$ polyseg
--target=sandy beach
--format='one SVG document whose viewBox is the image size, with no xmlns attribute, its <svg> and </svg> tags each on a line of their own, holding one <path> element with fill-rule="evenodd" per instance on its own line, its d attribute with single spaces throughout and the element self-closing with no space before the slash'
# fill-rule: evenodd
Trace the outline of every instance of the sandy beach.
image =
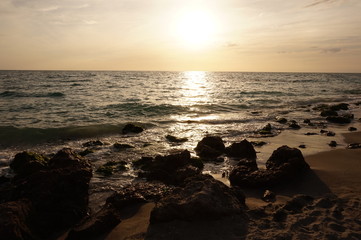
<svg viewBox="0 0 361 240">
<path fill-rule="evenodd" d="M 361 149 L 336 149 L 308 156 L 304 159 L 310 164 L 311 169 L 301 181 L 295 184 L 278 188 L 272 189 L 276 194 L 276 201 L 270 204 L 261 200 L 264 189 L 253 190 L 245 191 L 246 197 L 246 204 L 249 210 L 250 219 L 248 227 L 248 233 L 244 236 L 237 238 L 233 238 L 231 234 L 225 234 L 223 239 L 307 239 L 341 239 L 358 239 L 361 235 L 361 223 L 359 219 L 361 216 L 360 206 L 361 186 L 360 174 L 361 176 Z M 141 239 L 158 239 L 155 237 L 148 237 L 148 233 L 150 229 L 149 222 L 149 217 L 152 210 L 155 205 L 151 203 L 142 206 L 136 214 L 125 220 L 114 229 L 105 239 L 110 240 Z M 276 210 L 291 200 L 294 196 L 302 193 L 315 199 L 313 205 L 306 206 L 304 210 L 288 216 L 287 222 L 282 224 L 274 223 L 266 217 L 262 218 L 254 217 L 252 213 L 261 209 L 268 211 L 270 216 L 274 215 Z M 361 132 L 355 132 L 343 134 L 344 140 L 347 144 L 352 143 L 361 142 Z M 194 232 L 193 239 L 216 239 L 213 231 L 209 231 L 209 235 L 204 231 Z M 333 206 L 326 207 L 319 203 L 332 198 Z M 342 217 L 333 217 L 338 209 L 342 209 Z M 225 229 L 223 225 L 219 224 L 218 229 Z M 179 239 L 189 239 L 189 233 L 187 233 L 188 237 Z M 227 184 L 227 180 L 222 181 Z"/>
</svg>

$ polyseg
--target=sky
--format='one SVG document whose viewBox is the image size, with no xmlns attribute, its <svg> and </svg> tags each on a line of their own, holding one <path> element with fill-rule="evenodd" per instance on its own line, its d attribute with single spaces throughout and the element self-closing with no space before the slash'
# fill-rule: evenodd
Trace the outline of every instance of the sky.
<svg viewBox="0 0 361 240">
<path fill-rule="evenodd" d="M 0 0 L 0 69 L 5 70 L 143 70 L 180 71 L 241 71 L 284 72 L 361 72 L 361 0 L 294 0 L 290 1 L 278 0 L 156 0 Z"/>
</svg>

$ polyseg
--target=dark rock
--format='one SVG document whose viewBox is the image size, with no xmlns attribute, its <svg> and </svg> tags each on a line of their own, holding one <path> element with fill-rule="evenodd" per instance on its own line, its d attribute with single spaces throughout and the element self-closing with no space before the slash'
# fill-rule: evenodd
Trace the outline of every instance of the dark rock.
<svg viewBox="0 0 361 240">
<path fill-rule="evenodd" d="M 350 116 L 346 115 L 347 116 L 343 115 L 345 116 L 330 116 L 325 119 L 328 121 L 334 123 L 344 124 L 351 123 L 352 118 Z"/>
<path fill-rule="evenodd" d="M 309 119 L 304 119 L 303 123 L 310 124 L 311 122 L 311 120 Z"/>
<path fill-rule="evenodd" d="M 28 152 L 24 151 L 24 152 L 16 154 L 14 158 L 10 164 L 10 168 L 19 176 L 27 176 L 34 173 L 47 168 L 48 163 L 49 159 L 41 155 L 36 153 Z"/>
<path fill-rule="evenodd" d="M 272 126 L 269 122 L 267 125 L 257 132 L 260 134 L 263 135 L 270 135 L 274 134 L 272 132 Z"/>
<path fill-rule="evenodd" d="M 328 136 L 334 136 L 337 135 L 333 132 L 331 131 L 329 131 L 325 134 Z"/>
<path fill-rule="evenodd" d="M 144 172 L 143 176 L 150 180 L 158 180 L 170 184 L 176 185 L 181 184 L 184 180 L 192 175 L 200 174 L 203 165 L 198 162 L 196 162 L 190 158 L 190 152 L 186 150 L 179 152 L 166 156 L 157 156 L 153 159 L 146 159 L 140 160 L 144 163 L 138 163 L 145 172 Z"/>
<path fill-rule="evenodd" d="M 47 239 L 54 233 L 68 228 L 85 216 L 88 210 L 88 195 L 89 183 L 92 176 L 92 170 L 90 164 L 70 149 L 63 149 L 56 154 L 48 161 L 47 168 L 34 171 L 31 175 L 20 178 L 16 176 L 12 182 L 13 186 L 11 195 L 14 205 L 20 204 L 24 201 L 31 202 L 26 206 L 31 210 L 27 211 L 29 215 L 25 217 L 26 225 L 33 235 L 41 239 Z M 23 210 L 12 213 L 8 220 L 16 218 L 23 219 Z M 36 239 L 34 237 L 24 239 Z"/>
<path fill-rule="evenodd" d="M 281 208 L 282 209 L 278 209 L 273 215 L 273 220 L 277 222 L 282 222 L 286 220 L 288 215 L 286 211 L 285 210 Z"/>
<path fill-rule="evenodd" d="M 23 199 L 25 200 L 13 201 L 0 204 L 0 229 L 1 239 L 8 240 L 36 239 L 36 238 L 29 227 L 28 224 L 32 208 L 32 204 L 29 200 Z"/>
<path fill-rule="evenodd" d="M 66 240 L 92 239 L 99 237 L 110 231 L 115 227 L 121 222 L 121 218 L 119 213 L 120 212 L 112 208 L 108 208 L 107 206 L 102 208 L 99 212 L 89 218 L 80 225 L 72 229 L 68 234 Z"/>
<path fill-rule="evenodd" d="M 287 123 L 287 119 L 285 118 L 278 118 L 277 117 L 276 122 L 283 124 L 286 124 Z"/>
<path fill-rule="evenodd" d="M 336 147 L 338 145 L 336 141 L 331 141 L 328 145 L 331 147 Z"/>
<path fill-rule="evenodd" d="M 252 144 L 245 139 L 238 143 L 234 143 L 230 146 L 226 148 L 226 154 L 231 157 L 243 158 L 250 159 L 256 159 L 256 152 Z"/>
<path fill-rule="evenodd" d="M 83 157 L 87 155 L 96 152 L 93 150 L 88 148 L 83 151 L 79 152 L 79 155 Z"/>
<path fill-rule="evenodd" d="M 114 148 L 118 150 L 122 150 L 134 148 L 134 146 L 127 144 L 115 143 L 113 146 Z"/>
<path fill-rule="evenodd" d="M 352 143 L 348 145 L 347 148 L 350 149 L 357 149 L 361 148 L 361 144 L 359 143 Z"/>
<path fill-rule="evenodd" d="M 114 170 L 113 171 L 113 167 L 109 166 L 101 166 L 95 171 L 98 173 L 103 175 L 104 176 L 108 176 L 112 175 Z"/>
<path fill-rule="evenodd" d="M 197 221 L 202 220 L 215 220 L 226 216 L 243 214 L 245 213 L 244 206 L 237 198 L 232 190 L 222 183 L 214 179 L 208 175 L 197 175 L 199 176 L 187 180 L 183 188 L 178 188 L 166 197 L 162 199 L 153 210 L 151 213 L 150 222 L 152 224 L 164 222 L 168 222 L 174 220 Z"/>
<path fill-rule="evenodd" d="M 133 133 L 140 133 L 144 131 L 145 130 L 141 127 L 133 124 L 128 124 L 122 129 L 122 133 L 124 134 Z"/>
<path fill-rule="evenodd" d="M 349 108 L 348 109 L 349 104 L 345 103 L 339 103 L 341 104 L 331 105 L 330 109 L 335 111 L 344 110 L 348 110 Z"/>
<path fill-rule="evenodd" d="M 254 146 L 259 147 L 263 146 L 267 144 L 267 142 L 261 141 L 253 141 L 250 143 Z"/>
<path fill-rule="evenodd" d="M 304 148 L 302 149 L 306 148 L 306 145 L 305 144 L 301 144 L 300 146 L 299 144 L 299 148 Z"/>
<path fill-rule="evenodd" d="M 96 171 L 96 172 L 101 174 L 105 176 L 109 176 L 113 174 L 115 172 L 119 171 L 123 171 L 127 169 L 126 164 L 127 166 L 127 162 L 123 161 L 108 161 L 103 165 L 99 167 Z"/>
<path fill-rule="evenodd" d="M 299 124 L 296 123 L 298 122 L 293 121 L 295 122 L 292 122 L 289 126 L 290 128 L 295 129 L 297 130 L 301 128 Z"/>
<path fill-rule="evenodd" d="M 320 131 L 321 134 L 327 133 L 329 131 L 322 129 Z"/>
<path fill-rule="evenodd" d="M 170 135 L 166 135 L 166 137 L 165 137 L 168 141 L 176 143 L 182 143 L 188 141 L 188 139 L 186 138 L 180 138 Z"/>
<path fill-rule="evenodd" d="M 221 155 L 225 152 L 225 146 L 222 139 L 220 137 L 216 136 L 207 136 L 202 139 L 197 145 L 195 149 L 197 155 L 201 157 L 202 158 L 209 158 L 214 159 Z"/>
<path fill-rule="evenodd" d="M 353 127 L 349 127 L 348 130 L 351 131 L 357 131 L 357 128 Z"/>
<path fill-rule="evenodd" d="M 240 163 L 235 167 L 232 170 L 229 177 L 230 182 L 232 186 L 238 186 L 247 188 L 260 187 L 271 187 L 276 184 L 280 184 L 285 183 L 291 181 L 297 180 L 299 176 L 309 169 L 309 165 L 305 162 L 301 151 L 295 148 L 290 148 L 286 146 L 282 146 L 273 152 L 273 153 L 266 163 L 267 170 L 262 170 L 258 169 L 256 163 L 248 162 L 250 165 L 244 163 Z"/>
<path fill-rule="evenodd" d="M 336 116 L 338 116 L 338 113 L 336 111 L 332 110 L 324 110 L 319 114 L 323 117 Z"/>
<path fill-rule="evenodd" d="M 190 161 L 190 165 L 191 165 L 199 169 L 203 169 L 204 168 L 204 164 L 200 158 L 195 157 L 191 157 Z"/>
<path fill-rule="evenodd" d="M 318 133 L 314 133 L 309 132 L 305 133 L 305 135 L 310 136 L 314 135 L 318 135 Z"/>
<path fill-rule="evenodd" d="M 262 198 L 263 201 L 268 202 L 274 202 L 276 199 L 276 194 L 273 192 L 269 190 L 266 190 L 263 195 Z"/>
<path fill-rule="evenodd" d="M 89 147 L 102 146 L 105 144 L 99 140 L 95 140 L 97 141 L 89 141 L 83 144 L 83 147 Z"/>
<path fill-rule="evenodd" d="M 149 170 L 151 165 L 153 162 L 154 158 L 152 157 L 141 157 L 141 159 L 134 161 L 133 164 L 135 167 L 140 168 L 143 170 Z"/>
</svg>

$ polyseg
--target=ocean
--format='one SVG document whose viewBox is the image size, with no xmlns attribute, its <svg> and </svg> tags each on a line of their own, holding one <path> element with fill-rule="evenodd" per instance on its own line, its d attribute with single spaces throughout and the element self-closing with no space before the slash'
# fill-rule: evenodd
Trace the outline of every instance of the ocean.
<svg viewBox="0 0 361 240">
<path fill-rule="evenodd" d="M 164 154 L 171 149 L 188 149 L 194 154 L 193 148 L 205 135 L 217 135 L 222 137 L 227 144 L 247 138 L 258 138 L 257 131 L 269 123 L 280 133 L 288 129 L 288 125 L 275 122 L 276 117 L 282 117 L 299 122 L 305 131 L 313 131 L 312 127 L 303 124 L 304 119 L 309 119 L 313 122 L 325 122 L 319 112 L 312 109 L 319 104 L 333 104 L 345 102 L 350 104 L 350 111 L 359 110 L 359 106 L 353 103 L 361 102 L 361 74 L 327 73 L 264 73 L 242 72 L 163 72 L 129 71 L 0 71 L 0 166 L 3 175 L 8 173 L 7 165 L 18 151 L 29 150 L 50 154 L 64 147 L 70 147 L 79 151 L 83 149 L 82 144 L 91 140 L 101 140 L 105 144 L 98 147 L 97 151 L 87 156 L 96 167 L 107 161 L 121 159 L 130 163 L 142 156 L 153 156 L 157 154 Z M 107 178 L 96 175 L 93 181 L 95 189 L 107 189 L 133 181 L 135 173 L 129 163 L 129 171 L 114 174 Z M 146 130 L 140 134 L 122 134 L 121 130 L 128 122 L 142 126 Z M 123 151 L 115 150 L 112 145 L 117 142 L 130 144 L 136 148 Z M 164 136 L 169 135 L 189 139 L 184 143 L 170 143 Z"/>
</svg>

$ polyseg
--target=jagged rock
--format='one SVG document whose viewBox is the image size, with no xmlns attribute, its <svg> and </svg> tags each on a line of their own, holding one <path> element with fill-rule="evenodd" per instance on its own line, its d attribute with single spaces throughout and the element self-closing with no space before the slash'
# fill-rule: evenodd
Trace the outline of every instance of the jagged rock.
<svg viewBox="0 0 361 240">
<path fill-rule="evenodd" d="M 35 171 L 29 176 L 19 178 L 15 176 L 12 182 L 12 201 L 14 205 L 21 204 L 25 201 L 31 202 L 27 206 L 29 207 L 28 216 L 26 216 L 24 221 L 32 235 L 33 239 L 37 237 L 47 239 L 50 235 L 67 228 L 79 221 L 88 212 L 88 196 L 89 182 L 92 175 L 92 170 L 90 164 L 70 149 L 64 149 L 60 151 L 49 160 L 46 168 Z M 24 218 L 19 211 L 15 211 L 11 218 Z M 3 230 L 0 228 L 0 235 Z"/>
<path fill-rule="evenodd" d="M 43 170 L 47 168 L 48 163 L 49 159 L 41 155 L 36 153 L 28 152 L 25 151 L 20 153 L 16 154 L 14 158 L 10 164 L 10 168 L 19 176 L 17 177 L 22 177 L 30 175 L 41 170 Z"/>
<path fill-rule="evenodd" d="M 89 141 L 83 144 L 83 147 L 89 147 L 102 146 L 105 144 L 99 140 L 94 140 L 96 141 Z"/>
<path fill-rule="evenodd" d="M 338 145 L 336 141 L 331 141 L 328 145 L 331 147 L 336 147 Z"/>
<path fill-rule="evenodd" d="M 194 175 L 200 174 L 203 165 L 194 159 L 191 159 L 189 151 L 185 150 L 180 152 L 166 156 L 157 156 L 154 158 L 143 158 L 134 164 L 139 166 L 145 172 L 141 175 L 150 180 L 158 180 L 166 183 L 171 184 L 177 185 L 182 183 L 187 177 Z"/>
<path fill-rule="evenodd" d="M 256 159 L 256 152 L 252 144 L 245 139 L 240 142 L 236 143 L 234 143 L 230 146 L 226 148 L 226 154 L 231 157 L 243 158 L 250 159 Z"/>
<path fill-rule="evenodd" d="M 269 122 L 267 125 L 257 132 L 260 134 L 263 135 L 270 135 L 274 134 L 272 132 L 272 126 Z"/>
<path fill-rule="evenodd" d="M 288 120 L 287 119 L 282 117 L 283 118 L 276 118 L 276 122 L 283 124 L 286 124 Z"/>
<path fill-rule="evenodd" d="M 225 151 L 225 146 L 222 139 L 220 137 L 216 136 L 207 136 L 202 139 L 197 145 L 195 149 L 197 155 L 201 157 L 202 158 L 215 159 L 219 156 L 223 154 Z"/>
<path fill-rule="evenodd" d="M 127 144 L 115 143 L 113 146 L 114 148 L 118 150 L 122 150 L 134 148 L 134 146 Z"/>
<path fill-rule="evenodd" d="M 197 177 L 189 178 L 182 188 L 177 188 L 170 194 L 161 200 L 153 210 L 151 213 L 150 222 L 152 224 L 177 220 L 193 221 L 219 219 L 223 217 L 238 214 L 244 214 L 245 210 L 242 202 L 244 199 L 239 200 L 237 195 L 227 186 L 208 175 L 198 175 Z"/>
<path fill-rule="evenodd" d="M 169 142 L 180 143 L 182 143 L 188 141 L 188 139 L 186 138 L 180 138 L 170 135 L 166 135 L 165 139 L 166 138 Z"/>
<path fill-rule="evenodd" d="M 299 175 L 309 169 L 309 165 L 305 162 L 301 151 L 295 148 L 290 148 L 287 146 L 282 146 L 273 152 L 273 153 L 266 163 L 266 170 L 260 170 L 255 163 L 250 165 L 244 164 L 239 164 L 235 167 L 233 169 L 230 174 L 229 179 L 232 186 L 237 186 L 249 188 L 258 187 L 270 187 L 276 184 L 286 183 L 287 182 L 298 179 Z"/>
<path fill-rule="evenodd" d="M 274 202 L 276 199 L 276 194 L 273 192 L 269 190 L 266 190 L 263 195 L 262 198 L 263 201 L 268 202 Z"/>
<path fill-rule="evenodd" d="M 144 131 L 145 130 L 141 127 L 133 124 L 128 124 L 122 129 L 122 133 L 124 134 L 133 133 L 140 133 Z"/>
<path fill-rule="evenodd" d="M 353 127 L 349 127 L 348 130 L 351 131 L 357 131 L 357 128 Z"/>
</svg>

